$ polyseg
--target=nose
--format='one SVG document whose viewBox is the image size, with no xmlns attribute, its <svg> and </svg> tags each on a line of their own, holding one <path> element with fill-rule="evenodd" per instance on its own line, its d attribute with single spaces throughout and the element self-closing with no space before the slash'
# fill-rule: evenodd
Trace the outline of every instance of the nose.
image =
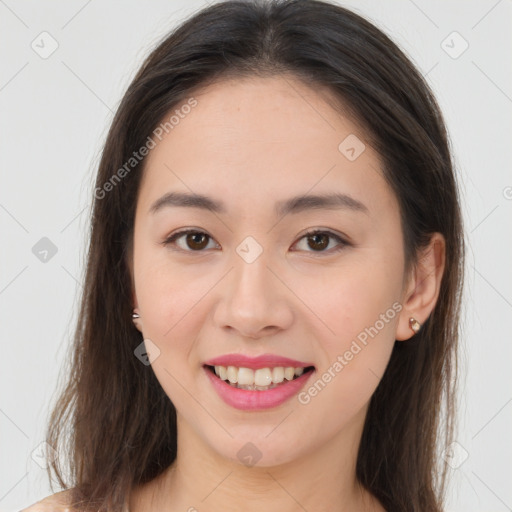
<svg viewBox="0 0 512 512">
<path fill-rule="evenodd" d="M 221 296 L 221 301 L 216 309 L 214 317 L 215 324 L 223 329 L 237 332 L 241 337 L 252 338 L 256 339 L 267 335 L 274 334 L 289 327 L 293 320 L 293 311 L 290 303 L 289 290 L 277 276 L 279 272 L 269 267 L 264 251 L 255 261 L 248 263 L 235 254 L 234 267 L 228 275 Z"/>
</svg>

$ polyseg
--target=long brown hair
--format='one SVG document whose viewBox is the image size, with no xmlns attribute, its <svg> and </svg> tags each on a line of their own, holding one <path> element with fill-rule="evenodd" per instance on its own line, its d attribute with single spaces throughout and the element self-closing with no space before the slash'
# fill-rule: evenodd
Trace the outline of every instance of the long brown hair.
<svg viewBox="0 0 512 512">
<path fill-rule="evenodd" d="M 445 270 L 436 307 L 418 334 L 409 342 L 396 342 L 387 369 L 369 404 L 357 460 L 357 479 L 392 512 L 440 512 L 445 495 L 447 468 L 439 452 L 452 441 L 455 426 L 456 356 L 463 276 L 464 241 L 456 180 L 444 122 L 435 98 L 424 79 L 394 42 L 364 18 L 333 3 L 316 0 L 230 1 L 208 6 L 181 24 L 152 51 L 131 83 L 115 115 L 102 154 L 97 175 L 83 293 L 66 382 L 52 412 L 46 441 L 63 455 L 49 461 L 50 484 L 54 472 L 61 487 L 73 489 L 73 500 L 80 509 L 121 512 L 133 487 L 158 477 L 175 459 L 177 446 L 176 411 L 151 369 L 133 355 L 142 338 L 132 323 L 132 285 L 129 267 L 136 201 L 145 159 L 129 161 L 171 109 L 190 98 L 193 91 L 222 77 L 292 74 L 311 86 L 326 86 L 364 127 L 369 139 L 382 158 L 384 173 L 399 201 L 407 267 L 417 264 L 415 254 L 428 242 L 430 233 L 441 232 L 446 240 Z"/>
</svg>

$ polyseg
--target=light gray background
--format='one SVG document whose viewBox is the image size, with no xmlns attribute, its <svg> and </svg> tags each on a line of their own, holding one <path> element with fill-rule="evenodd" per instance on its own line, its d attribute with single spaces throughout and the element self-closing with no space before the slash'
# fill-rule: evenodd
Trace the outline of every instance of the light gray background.
<svg viewBox="0 0 512 512">
<path fill-rule="evenodd" d="M 0 288 L 1 337 L 0 380 L 0 511 L 17 511 L 51 493 L 44 471 L 32 455 L 41 443 L 63 360 L 72 333 L 83 274 L 83 255 L 95 168 L 108 125 L 124 91 L 144 57 L 165 33 L 205 3 L 201 1 L 169 1 L 131 2 L 89 0 L 48 2 L 0 0 L 0 49 L 1 162 L 0 217 L 2 236 Z M 401 45 L 428 79 L 439 99 L 451 136 L 461 188 L 468 241 L 467 287 L 462 350 L 463 392 L 460 399 L 460 432 L 454 454 L 449 508 L 451 512 L 512 510 L 512 388 L 510 323 L 512 303 L 511 238 L 512 218 L 511 127 L 512 95 L 511 50 L 512 0 L 493 1 L 356 0 L 340 2 L 371 19 Z M 50 238 L 58 252 L 44 263 L 31 250 L 42 237 Z M 32 42 L 48 51 L 51 41 L 45 30 L 58 44 L 56 51 L 45 60 L 31 48 Z M 464 47 L 464 39 L 470 45 L 466 51 L 453 59 Z"/>
</svg>

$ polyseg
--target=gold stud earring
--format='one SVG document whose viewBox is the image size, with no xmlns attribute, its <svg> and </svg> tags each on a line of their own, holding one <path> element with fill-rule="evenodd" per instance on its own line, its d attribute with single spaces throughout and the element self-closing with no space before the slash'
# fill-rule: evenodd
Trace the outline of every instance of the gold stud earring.
<svg viewBox="0 0 512 512">
<path fill-rule="evenodd" d="M 409 320 L 409 323 L 410 327 L 415 334 L 417 334 L 419 331 L 421 327 L 421 325 L 415 318 L 411 317 Z"/>
</svg>

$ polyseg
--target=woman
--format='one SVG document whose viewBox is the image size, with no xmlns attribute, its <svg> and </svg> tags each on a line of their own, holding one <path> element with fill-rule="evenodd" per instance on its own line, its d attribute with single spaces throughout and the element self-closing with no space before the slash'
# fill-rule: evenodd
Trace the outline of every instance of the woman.
<svg viewBox="0 0 512 512">
<path fill-rule="evenodd" d="M 110 129 L 97 175 L 87 271 L 69 381 L 53 411 L 47 441 L 53 448 L 64 445 L 65 427 L 70 426 L 68 477 L 59 458 L 50 462 L 63 490 L 27 510 L 156 511 L 198 510 L 419 511 L 442 511 L 446 469 L 440 453 L 453 440 L 456 355 L 464 250 L 461 214 L 445 126 L 434 96 L 417 70 L 387 36 L 363 18 L 335 4 L 313 0 L 261 2 L 225 2 L 209 6 L 183 23 L 152 52 L 127 90 Z"/>
</svg>

